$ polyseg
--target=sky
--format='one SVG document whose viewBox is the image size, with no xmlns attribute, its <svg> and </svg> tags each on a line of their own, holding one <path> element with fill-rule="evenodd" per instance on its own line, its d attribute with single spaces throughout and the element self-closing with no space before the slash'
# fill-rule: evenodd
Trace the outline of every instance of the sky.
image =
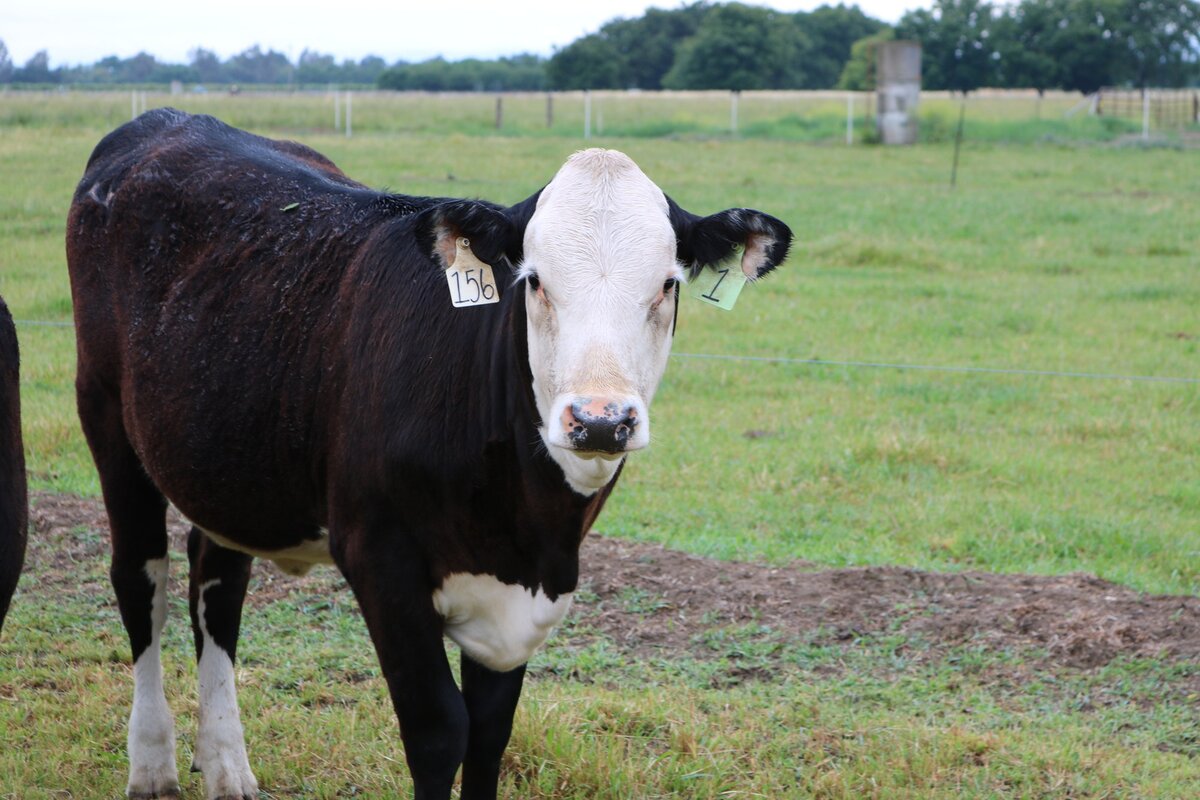
<svg viewBox="0 0 1200 800">
<path fill-rule="evenodd" d="M 647 7 L 676 8 L 681 0 L 604 0 L 583 3 L 570 0 L 394 0 L 323 0 L 203 0 L 194 3 L 163 0 L 6 0 L 0 6 L 0 35 L 15 65 L 21 66 L 39 50 L 48 50 L 51 67 L 92 63 L 111 54 L 126 59 L 144 50 L 165 63 L 189 63 L 189 51 L 200 46 L 226 59 L 254 45 L 283 52 L 294 63 L 305 48 L 357 61 L 368 55 L 382 56 L 387 63 L 425 60 L 439 55 L 451 60 L 469 57 L 491 58 L 527 52 L 546 56 L 615 17 L 638 17 Z M 893 23 L 908 9 L 930 6 L 932 0 L 858 0 L 857 4 L 868 15 Z M 749 3 L 789 12 L 812 9 L 833 0 L 745 0 Z"/>
</svg>

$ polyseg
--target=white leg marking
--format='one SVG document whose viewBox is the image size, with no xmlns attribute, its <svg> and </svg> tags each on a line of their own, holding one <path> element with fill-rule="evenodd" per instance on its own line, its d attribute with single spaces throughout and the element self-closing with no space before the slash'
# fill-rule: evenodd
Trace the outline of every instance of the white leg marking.
<svg viewBox="0 0 1200 800">
<path fill-rule="evenodd" d="M 178 776 L 175 758 L 175 745 L 172 716 L 165 698 L 161 660 L 161 634 L 166 618 L 166 586 L 168 571 L 168 558 L 148 560 L 144 566 L 147 577 L 154 587 L 151 610 L 152 642 L 134 663 L 134 699 L 130 717 L 127 743 L 130 771 L 127 793 L 130 797 L 158 797 L 178 793 Z"/>
<path fill-rule="evenodd" d="M 199 727 L 193 764 L 202 772 L 207 798 L 258 798 L 258 784 L 249 766 L 237 701 L 233 664 L 227 652 L 217 644 L 208 631 L 205 616 L 204 592 L 221 581 L 213 579 L 200 586 L 197 613 L 202 636 L 203 648 L 198 668 L 199 678 Z"/>
</svg>

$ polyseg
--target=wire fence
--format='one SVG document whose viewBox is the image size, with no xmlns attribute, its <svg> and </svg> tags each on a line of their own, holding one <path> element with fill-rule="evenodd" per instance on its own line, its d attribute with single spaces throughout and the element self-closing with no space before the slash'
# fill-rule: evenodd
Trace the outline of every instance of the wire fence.
<svg viewBox="0 0 1200 800">
<path fill-rule="evenodd" d="M 1008 375 L 1035 377 L 1046 377 L 1182 384 L 1200 384 L 1200 378 L 1074 371 L 968 366 L 892 363 L 880 361 L 832 360 L 779 356 L 764 356 L 728 354 L 687 353 L 673 352 L 671 358 L 755 363 L 769 363 L 797 366 L 834 367 L 971 374 Z M 74 324 L 70 322 L 37 320 L 13 320 L 19 326 L 53 328 L 74 328 Z"/>
<path fill-rule="evenodd" d="M 1123 118 L 1160 129 L 1180 129 L 1200 122 L 1200 90 L 1149 89 L 1135 90 L 1104 88 L 1098 92 L 1095 100 L 1094 113 L 1100 116 Z"/>
<path fill-rule="evenodd" d="M 768 139 L 854 144 L 876 142 L 877 97 L 873 92 L 823 91 L 634 91 L 463 93 L 343 91 L 332 88 L 322 91 L 243 91 L 237 94 L 158 91 L 0 91 L 0 127 L 54 127 L 110 129 L 148 109 L 170 105 L 193 113 L 210 113 L 238 127 L 289 134 L 388 135 L 554 136 L 587 139 L 603 137 Z M 979 90 L 967 96 L 941 91 L 921 91 L 917 107 L 919 141 L 934 142 L 953 140 L 960 110 L 966 105 L 966 141 L 1108 140 L 1143 129 L 1141 116 L 1125 114 L 1121 99 L 1098 103 L 1077 93 L 1022 90 Z M 1148 116 L 1151 130 L 1174 130 L 1176 116 L 1165 112 Z"/>
</svg>

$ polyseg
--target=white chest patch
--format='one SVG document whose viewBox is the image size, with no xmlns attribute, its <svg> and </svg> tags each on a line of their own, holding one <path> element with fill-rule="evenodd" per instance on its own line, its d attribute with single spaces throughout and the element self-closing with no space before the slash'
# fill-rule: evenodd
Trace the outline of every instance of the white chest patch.
<svg viewBox="0 0 1200 800">
<path fill-rule="evenodd" d="M 454 573 L 444 579 L 442 586 L 433 593 L 433 602 L 436 610 L 445 619 L 447 635 L 477 662 L 493 670 L 506 672 L 526 663 L 565 616 L 571 604 L 572 593 L 564 593 L 552 602 L 540 588 L 535 592 L 522 586 L 502 583 L 495 576 Z"/>
</svg>

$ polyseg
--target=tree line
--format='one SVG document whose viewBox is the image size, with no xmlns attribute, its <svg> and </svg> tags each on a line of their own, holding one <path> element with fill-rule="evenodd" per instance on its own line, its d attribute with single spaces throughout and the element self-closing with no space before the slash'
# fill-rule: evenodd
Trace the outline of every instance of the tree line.
<svg viewBox="0 0 1200 800">
<path fill-rule="evenodd" d="M 1200 0 L 1021 0 L 1011 3 L 982 0 L 935 0 L 931 8 L 907 12 L 894 27 L 868 16 L 856 6 L 827 5 L 810 12 L 787 13 L 743 3 L 696 2 L 668 10 L 651 8 L 638 18 L 615 19 L 544 58 L 531 53 L 499 58 L 386 63 L 380 56 L 338 62 L 333 56 L 306 49 L 295 63 L 282 53 L 254 46 L 224 61 L 202 47 L 192 51 L 188 64 L 164 64 L 145 52 L 130 58 L 107 57 L 91 65 L 51 68 L 44 49 L 17 68 L 0 40 L 0 83 L 89 85 L 181 82 L 198 84 L 375 85 L 384 89 L 438 91 L 527 91 L 597 89 L 847 89 L 873 89 L 875 53 L 880 43 L 889 39 L 917 40 L 923 47 L 923 87 L 967 92 L 982 86 L 1093 91 L 1101 86 L 1183 86 L 1200 84 Z"/>
</svg>

